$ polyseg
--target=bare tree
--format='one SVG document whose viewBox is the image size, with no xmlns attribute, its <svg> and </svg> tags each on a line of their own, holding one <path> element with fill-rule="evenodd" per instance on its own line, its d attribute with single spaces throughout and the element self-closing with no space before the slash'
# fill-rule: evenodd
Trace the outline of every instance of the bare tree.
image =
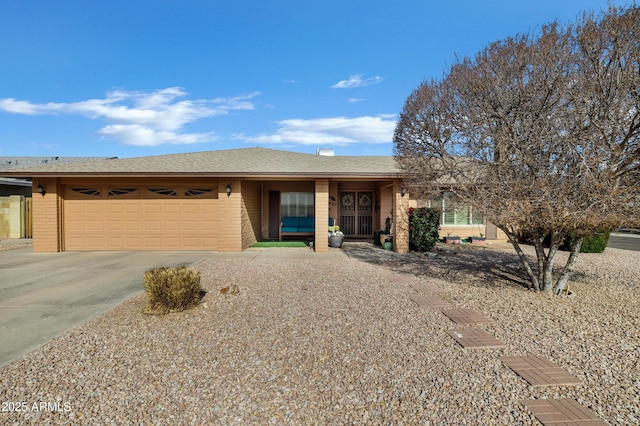
<svg viewBox="0 0 640 426">
<path fill-rule="evenodd" d="M 425 194 L 445 189 L 453 191 L 460 200 L 483 212 L 486 219 L 504 231 L 518 254 L 533 289 L 559 294 L 564 289 L 573 271 L 583 237 L 590 233 L 637 222 L 640 215 L 640 150 L 638 144 L 640 132 L 640 11 L 636 6 L 624 9 L 611 7 L 599 16 L 585 15 L 576 24 L 564 26 L 554 23 L 544 26 L 539 34 L 518 35 L 492 44 L 472 58 L 459 58 L 442 79 L 423 82 L 407 99 L 394 134 L 395 156 L 407 175 L 407 181 Z M 553 268 L 558 248 L 569 234 L 576 238 L 566 265 L 554 281 Z M 530 235 L 537 254 L 537 265 L 531 265 L 519 244 L 519 236 Z"/>
</svg>

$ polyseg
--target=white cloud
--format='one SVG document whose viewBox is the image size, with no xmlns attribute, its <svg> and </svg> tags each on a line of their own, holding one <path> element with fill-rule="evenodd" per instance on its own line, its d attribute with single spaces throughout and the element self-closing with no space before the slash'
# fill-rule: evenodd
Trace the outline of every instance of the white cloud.
<svg viewBox="0 0 640 426">
<path fill-rule="evenodd" d="M 348 80 L 342 80 L 330 87 L 335 88 L 348 89 L 369 86 L 375 84 L 381 83 L 383 79 L 379 76 L 377 76 L 365 79 L 362 78 L 362 74 L 351 75 Z"/>
<path fill-rule="evenodd" d="M 349 98 L 348 101 L 350 103 L 356 103 L 364 101 L 366 99 L 360 98 Z"/>
<path fill-rule="evenodd" d="M 12 113 L 33 115 L 70 114 L 82 115 L 94 119 L 100 119 L 110 123 L 100 129 L 98 133 L 111 137 L 129 145 L 148 146 L 166 144 L 187 144 L 212 141 L 216 137 L 211 133 L 180 133 L 181 129 L 188 124 L 202 118 L 226 114 L 232 110 L 254 110 L 252 99 L 261 93 L 255 92 L 234 97 L 205 100 L 191 100 L 183 99 L 188 95 L 182 88 L 172 87 L 150 92 L 115 90 L 108 93 L 104 99 L 93 99 L 70 103 L 48 103 L 40 104 L 8 98 L 0 100 L 0 110 Z"/>
<path fill-rule="evenodd" d="M 310 119 L 295 119 L 283 120 L 278 122 L 279 127 L 276 133 L 269 135 L 248 136 L 244 135 L 237 135 L 237 138 L 249 142 L 261 144 L 280 144 L 313 145 L 329 144 L 338 146 L 342 146 L 359 143 L 391 143 L 396 123 L 395 115 L 386 114 L 377 116 L 366 116 L 351 118 L 341 117 Z"/>
<path fill-rule="evenodd" d="M 185 133 L 179 134 L 171 131 L 161 130 L 155 130 L 139 125 L 134 124 L 130 125 L 123 125 L 108 125 L 99 130 L 100 134 L 119 140 L 128 145 L 139 146 L 156 146 L 166 144 L 188 144 L 210 142 L 217 139 L 214 133 Z"/>
</svg>

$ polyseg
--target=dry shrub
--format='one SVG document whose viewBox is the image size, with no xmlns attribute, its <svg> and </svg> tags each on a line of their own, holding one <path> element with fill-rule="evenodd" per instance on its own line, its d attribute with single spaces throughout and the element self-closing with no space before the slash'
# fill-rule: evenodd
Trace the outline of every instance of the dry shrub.
<svg viewBox="0 0 640 426">
<path fill-rule="evenodd" d="M 190 308 L 198 304 L 202 296 L 203 291 L 200 285 L 200 272 L 184 267 L 172 268 L 174 267 L 160 267 L 144 272 L 144 278 L 145 290 L 147 297 L 147 304 L 144 310 L 145 313 L 159 314 L 163 314 L 180 311 Z"/>
</svg>

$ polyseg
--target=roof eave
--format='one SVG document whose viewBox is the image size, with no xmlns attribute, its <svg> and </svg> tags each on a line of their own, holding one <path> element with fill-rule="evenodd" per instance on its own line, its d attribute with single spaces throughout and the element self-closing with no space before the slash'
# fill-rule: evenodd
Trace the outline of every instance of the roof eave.
<svg viewBox="0 0 640 426">
<path fill-rule="evenodd" d="M 9 172 L 1 173 L 2 177 L 54 178 L 67 177 L 79 178 L 80 177 L 159 177 L 236 177 L 241 178 L 245 177 L 256 178 L 328 178 L 332 179 L 341 178 L 391 179 L 401 178 L 402 174 L 397 172 L 383 173 L 377 172 L 373 173 L 351 172 L 344 172 L 340 173 L 330 172 L 321 172 L 285 173 L 279 172 L 267 173 L 263 172 L 259 173 L 235 172 L 124 172 L 28 172 Z"/>
</svg>

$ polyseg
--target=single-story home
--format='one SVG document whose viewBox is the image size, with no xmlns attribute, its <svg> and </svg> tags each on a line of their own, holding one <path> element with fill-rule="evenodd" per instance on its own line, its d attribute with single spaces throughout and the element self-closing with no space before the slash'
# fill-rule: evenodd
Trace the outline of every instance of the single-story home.
<svg viewBox="0 0 640 426">
<path fill-rule="evenodd" d="M 383 228 L 388 217 L 392 222 L 394 251 L 408 252 L 408 208 L 417 204 L 402 185 L 402 173 L 391 156 L 339 156 L 298 153 L 258 147 L 130 158 L 117 158 L 67 164 L 50 164 L 32 168 L 15 168 L 0 172 L 2 176 L 32 178 L 34 252 L 106 250 L 207 250 L 236 252 L 245 250 L 258 240 L 279 239 L 284 218 L 308 218 L 299 230 L 301 235 L 316 240 L 316 252 L 328 251 L 326 230 L 329 223 L 337 224 L 348 238 L 372 238 L 374 231 Z M 487 230 L 477 221 L 466 225 L 469 235 Z"/>
</svg>

